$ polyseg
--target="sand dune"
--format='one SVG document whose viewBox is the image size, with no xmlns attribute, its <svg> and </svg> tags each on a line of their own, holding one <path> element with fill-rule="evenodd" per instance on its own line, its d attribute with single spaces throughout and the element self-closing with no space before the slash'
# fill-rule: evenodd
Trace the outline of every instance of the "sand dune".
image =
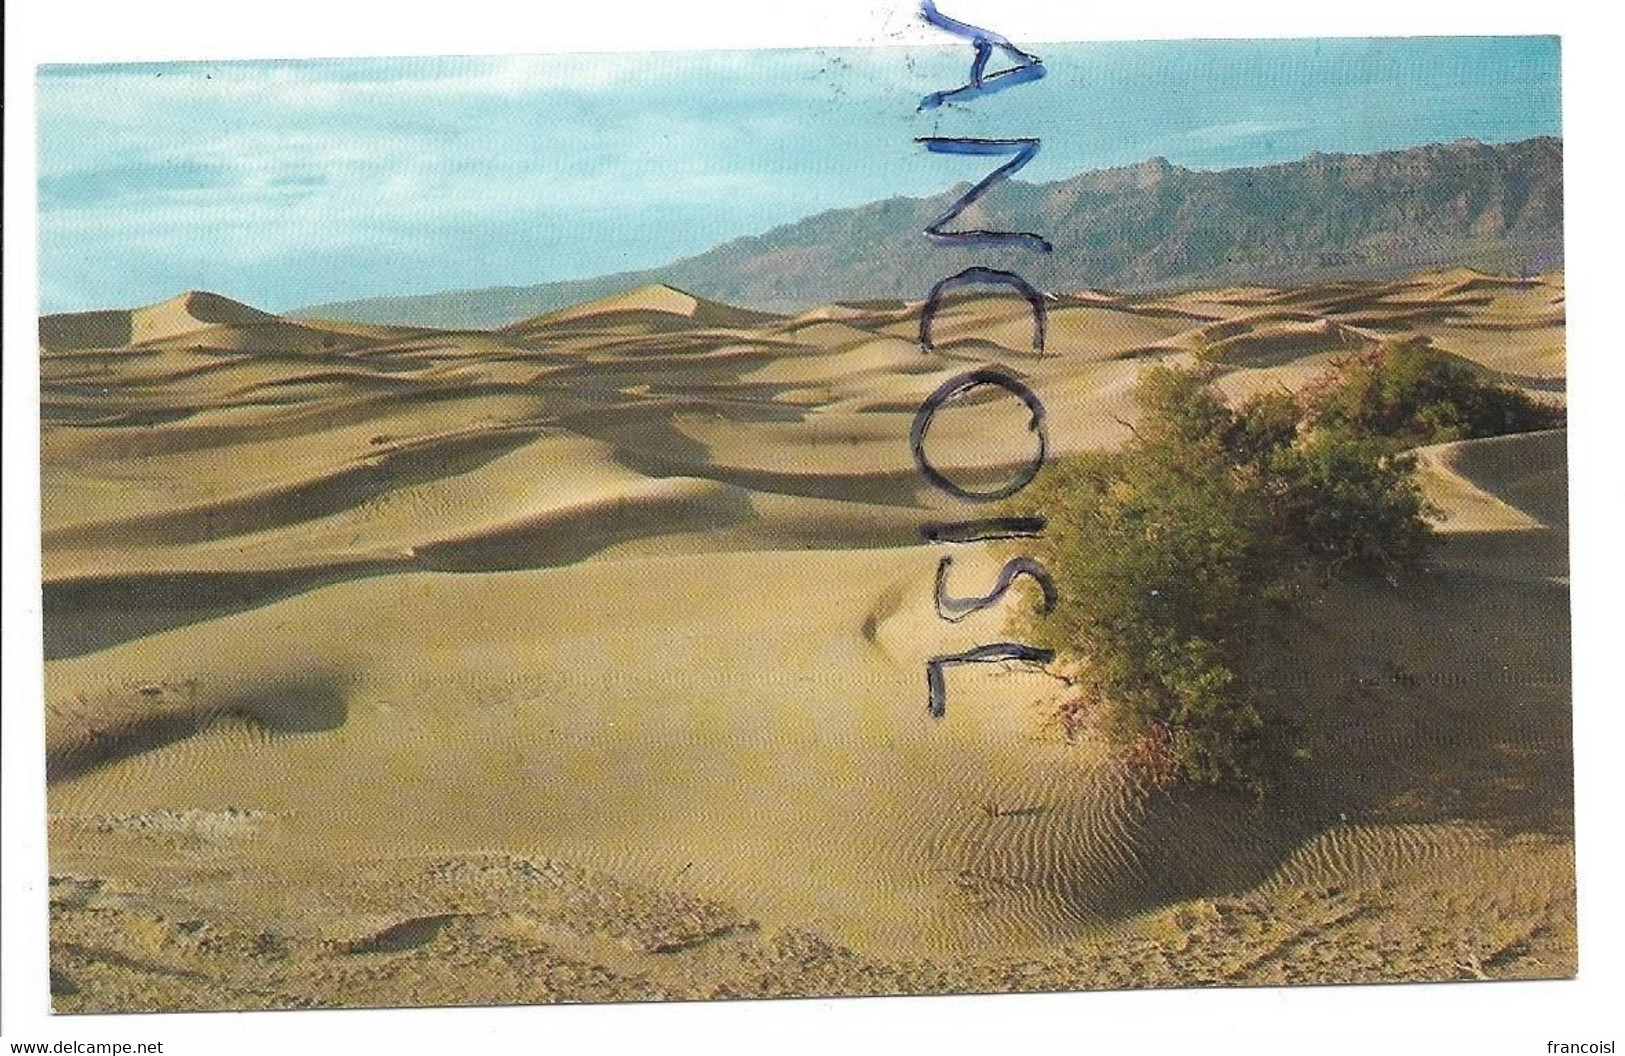
<svg viewBox="0 0 1625 1056">
<path fill-rule="evenodd" d="M 133 310 L 89 312 L 45 317 L 40 324 L 41 351 L 48 353 L 122 349 L 195 349 L 218 353 L 241 352 L 289 352 L 349 350 L 366 341 L 402 336 L 417 332 L 407 328 L 348 323 L 293 322 L 210 292 L 190 291 L 169 300 Z"/>
<path fill-rule="evenodd" d="M 1565 486 L 1566 430 L 1556 430 L 1436 445 L 1418 450 L 1429 500 L 1439 508 L 1438 529 L 1447 532 L 1474 531 L 1515 531 L 1544 528 L 1567 528 L 1567 491 Z"/>
<path fill-rule="evenodd" d="M 512 324 L 504 329 L 506 333 L 527 334 L 554 329 L 566 324 L 583 323 L 601 331 L 644 325 L 658 329 L 674 320 L 685 320 L 696 326 L 715 328 L 748 328 L 779 318 L 771 313 L 754 311 L 701 298 L 664 284 L 650 284 L 607 297 L 547 313 Z M 659 317 L 674 317 L 664 321 Z"/>
<path fill-rule="evenodd" d="M 1551 399 L 1562 399 L 1562 276 L 1511 279 L 1454 271 L 1388 282 L 1125 296 L 1089 291 L 1053 301 L 1049 349 L 1035 356 L 1026 305 L 993 294 L 950 298 L 922 352 L 916 303 L 842 304 L 784 319 L 649 286 L 482 334 L 283 321 L 213 295 L 189 294 L 153 308 L 42 319 L 44 548 L 55 990 L 60 1009 L 259 1007 L 1537 975 L 1571 972 L 1574 958 L 1567 668 L 1564 431 L 1424 448 L 1423 482 L 1444 536 L 1430 572 L 1413 583 L 1329 590 L 1279 652 L 1279 685 L 1314 763 L 1283 805 L 1145 789 L 1107 744 L 1069 740 L 1045 718 L 1065 685 L 1014 664 L 954 669 L 945 721 L 924 714 L 924 660 L 1000 636 L 1003 607 L 951 624 L 936 617 L 931 588 L 941 549 L 919 543 L 919 525 L 967 510 L 922 485 L 907 440 L 919 399 L 969 363 L 1000 362 L 1024 374 L 1046 405 L 1052 452 L 1108 448 L 1130 435 L 1133 384 L 1148 364 L 1210 362 L 1228 396 L 1307 384 L 1341 354 L 1411 333 Z M 945 409 L 928 438 L 933 462 L 966 482 L 1005 476 L 1032 454 L 1024 408 L 996 396 Z M 955 548 L 954 590 L 984 590 L 1000 560 L 986 545 Z"/>
<path fill-rule="evenodd" d="M 217 326 L 248 328 L 270 325 L 286 328 L 291 326 L 273 315 L 218 295 L 201 291 L 189 291 L 169 300 L 137 309 L 89 312 L 48 317 L 41 322 L 41 346 L 48 351 L 119 347 L 153 343 Z"/>
</svg>

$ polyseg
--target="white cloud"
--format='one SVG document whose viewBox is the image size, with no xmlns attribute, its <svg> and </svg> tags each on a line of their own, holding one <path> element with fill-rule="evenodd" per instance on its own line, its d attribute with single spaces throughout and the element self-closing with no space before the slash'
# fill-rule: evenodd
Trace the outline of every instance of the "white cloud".
<svg viewBox="0 0 1625 1056">
<path fill-rule="evenodd" d="M 1191 145 L 1207 147 L 1218 146 L 1270 135 L 1277 135 L 1301 130 L 1300 126 L 1287 123 L 1252 120 L 1245 120 L 1211 125 L 1183 132 L 1173 138 Z"/>
</svg>

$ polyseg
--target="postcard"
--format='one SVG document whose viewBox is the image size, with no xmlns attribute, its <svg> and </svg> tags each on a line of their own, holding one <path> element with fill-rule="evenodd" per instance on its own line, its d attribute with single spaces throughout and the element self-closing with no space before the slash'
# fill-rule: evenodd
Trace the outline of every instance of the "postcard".
<svg viewBox="0 0 1625 1056">
<path fill-rule="evenodd" d="M 1571 977 L 1577 966 L 1570 668 L 1563 165 L 1559 42 L 1554 36 L 1030 42 L 925 2 L 934 46 L 49 66 L 38 70 L 40 441 L 52 1004 L 63 1013 L 515 1004 Z"/>
</svg>

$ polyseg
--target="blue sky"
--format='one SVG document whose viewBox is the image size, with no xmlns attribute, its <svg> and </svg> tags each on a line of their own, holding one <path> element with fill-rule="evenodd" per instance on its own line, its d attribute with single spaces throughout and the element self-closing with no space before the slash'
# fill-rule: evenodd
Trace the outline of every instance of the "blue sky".
<svg viewBox="0 0 1625 1056">
<path fill-rule="evenodd" d="M 927 195 L 986 172 L 987 162 L 925 154 L 916 135 L 1041 136 L 1043 150 L 1021 175 L 1036 182 L 1161 155 L 1182 166 L 1216 168 L 1289 160 L 1317 150 L 1361 152 L 1471 137 L 1494 143 L 1560 132 L 1559 45 L 1555 37 L 1126 42 L 1026 46 L 1044 58 L 1048 77 L 965 105 L 918 114 L 920 96 L 962 83 L 970 66 L 968 46 L 770 51 L 42 67 L 38 78 L 41 308 L 47 312 L 144 304 L 189 288 L 207 288 L 277 312 L 327 300 L 555 280 L 656 265 L 814 212 L 898 194 Z"/>
</svg>

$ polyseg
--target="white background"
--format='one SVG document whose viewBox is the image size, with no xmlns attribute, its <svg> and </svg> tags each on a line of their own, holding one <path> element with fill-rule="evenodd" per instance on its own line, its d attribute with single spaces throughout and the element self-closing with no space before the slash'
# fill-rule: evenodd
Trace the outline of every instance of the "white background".
<svg viewBox="0 0 1625 1056">
<path fill-rule="evenodd" d="M 14 0 L 6 9 L 4 223 L 4 666 L 4 830 L 3 1037 L 14 1041 L 165 1041 L 165 1053 L 609 1051 L 814 1051 L 1155 1052 L 1547 1052 L 1547 1041 L 1625 1040 L 1620 801 L 1622 680 L 1617 602 L 1622 584 L 1618 526 L 1625 523 L 1625 483 L 1618 461 L 1625 384 L 1620 247 L 1620 43 L 1607 5 L 1577 2 L 1366 0 L 1345 4 L 1271 0 L 1175 0 L 1096 7 L 1029 0 L 943 0 L 946 12 L 1022 41 L 1171 37 L 1561 33 L 1563 37 L 1573 580 L 1581 968 L 1578 981 L 661 1005 L 51 1018 L 48 1013 L 39 585 L 33 66 L 43 62 L 528 52 L 904 43 L 934 38 L 902 0 L 827 0 L 797 6 L 710 0 L 555 5 L 494 0 L 230 3 L 223 0 Z"/>
</svg>

